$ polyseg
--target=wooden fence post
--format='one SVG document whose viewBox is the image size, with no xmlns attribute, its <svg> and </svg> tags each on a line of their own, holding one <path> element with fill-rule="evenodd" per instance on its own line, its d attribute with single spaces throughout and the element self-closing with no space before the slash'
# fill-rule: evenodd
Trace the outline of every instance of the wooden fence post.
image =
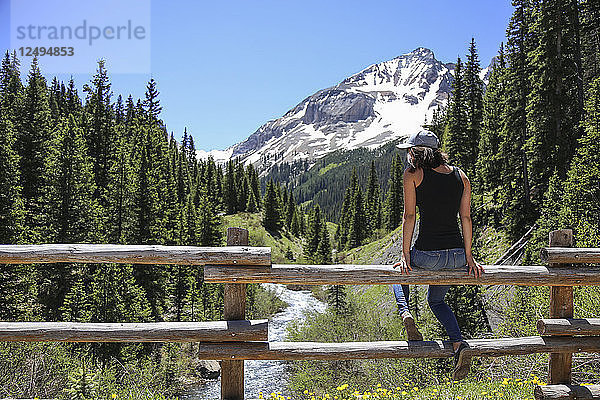
<svg viewBox="0 0 600 400">
<path fill-rule="evenodd" d="M 222 360 L 221 365 L 221 400 L 244 400 L 244 360 Z M 224 320 L 245 320 L 246 284 L 234 284 L 226 283 L 224 289 Z M 227 230 L 227 246 L 248 246 L 248 230 L 240 228 L 230 227 Z"/>
<path fill-rule="evenodd" d="M 550 318 L 573 318 L 573 286 L 550 286 Z M 548 379 L 550 384 L 571 384 L 572 353 L 551 353 L 549 361 L 549 370 Z M 572 247 L 573 243 L 573 232 L 569 229 L 564 229 L 549 232 L 549 247 Z M 563 264 L 549 264 L 549 267 L 563 267 Z"/>
</svg>

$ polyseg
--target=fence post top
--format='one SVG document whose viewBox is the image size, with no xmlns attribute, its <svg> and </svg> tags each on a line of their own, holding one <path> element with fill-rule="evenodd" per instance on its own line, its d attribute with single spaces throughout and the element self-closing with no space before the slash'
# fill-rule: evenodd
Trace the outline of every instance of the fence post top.
<svg viewBox="0 0 600 400">
<path fill-rule="evenodd" d="M 571 247 L 573 244 L 573 233 L 572 229 L 563 229 L 559 230 L 549 231 L 549 245 L 552 247 Z"/>
</svg>

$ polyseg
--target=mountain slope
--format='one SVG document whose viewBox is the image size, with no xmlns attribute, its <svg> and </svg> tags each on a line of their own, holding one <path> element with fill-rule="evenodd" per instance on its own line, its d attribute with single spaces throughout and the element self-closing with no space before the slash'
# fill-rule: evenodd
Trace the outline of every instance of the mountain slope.
<svg viewBox="0 0 600 400">
<path fill-rule="evenodd" d="M 245 140 L 224 150 L 198 151 L 199 158 L 205 158 L 211 155 L 219 162 L 238 157 L 245 163 L 251 162 L 264 176 L 273 165 L 301 160 L 307 160 L 311 166 L 317 158 L 339 149 L 351 150 L 361 147 L 373 149 L 395 139 L 406 137 L 418 129 L 426 121 L 430 121 L 434 111 L 440 106 L 446 105 L 451 89 L 454 63 L 445 64 L 437 60 L 430 49 L 418 48 L 411 52 L 381 63 L 374 64 L 351 76 L 334 86 L 319 91 L 307 98 L 280 118 L 267 122 Z M 482 76 L 487 75 L 484 69 Z"/>
</svg>

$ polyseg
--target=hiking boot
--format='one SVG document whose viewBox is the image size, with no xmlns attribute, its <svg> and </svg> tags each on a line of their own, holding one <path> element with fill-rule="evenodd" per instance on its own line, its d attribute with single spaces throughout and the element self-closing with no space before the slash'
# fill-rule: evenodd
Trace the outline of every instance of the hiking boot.
<svg viewBox="0 0 600 400">
<path fill-rule="evenodd" d="M 461 340 L 459 347 L 454 353 L 454 360 L 455 364 L 452 377 L 453 381 L 458 381 L 463 379 L 467 376 L 470 371 L 472 355 L 469 352 L 469 345 L 465 342 Z"/>
<path fill-rule="evenodd" d="M 422 341 L 423 337 L 417 328 L 413 316 L 407 311 L 402 314 L 403 323 L 405 327 L 406 331 L 407 339 L 409 341 Z"/>
</svg>

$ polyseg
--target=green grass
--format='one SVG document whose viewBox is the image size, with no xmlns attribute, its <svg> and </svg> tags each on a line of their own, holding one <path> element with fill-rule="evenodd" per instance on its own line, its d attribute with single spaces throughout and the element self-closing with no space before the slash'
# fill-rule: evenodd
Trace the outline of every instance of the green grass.
<svg viewBox="0 0 600 400">
<path fill-rule="evenodd" d="M 473 251 L 476 258 L 479 258 L 479 262 L 487 264 L 491 264 L 506 252 L 510 248 L 511 244 L 506 234 L 504 234 L 490 227 L 484 227 L 483 230 L 475 240 Z"/>
<path fill-rule="evenodd" d="M 292 235 L 284 229 L 277 233 L 273 233 L 269 232 L 262 226 L 260 213 L 250 213 L 244 212 L 231 215 L 227 215 L 223 217 L 223 232 L 228 227 L 235 227 L 244 228 L 249 230 L 249 246 L 260 246 L 271 247 L 271 255 L 273 263 L 292 263 L 295 261 L 289 260 L 285 256 L 288 245 L 297 260 L 302 254 L 302 243 L 301 239 Z"/>
<path fill-rule="evenodd" d="M 320 176 L 333 169 L 342 165 L 346 164 L 346 162 L 343 162 L 339 163 L 331 163 L 322 168 L 319 169 L 318 174 Z"/>
<path fill-rule="evenodd" d="M 386 234 L 383 230 L 376 232 L 374 240 L 373 240 L 366 244 L 352 249 L 340 251 L 337 257 L 339 263 L 358 264 L 371 264 L 375 258 L 381 255 L 384 251 L 395 243 L 397 246 L 401 246 L 402 240 L 402 228 L 400 227 Z"/>
</svg>

